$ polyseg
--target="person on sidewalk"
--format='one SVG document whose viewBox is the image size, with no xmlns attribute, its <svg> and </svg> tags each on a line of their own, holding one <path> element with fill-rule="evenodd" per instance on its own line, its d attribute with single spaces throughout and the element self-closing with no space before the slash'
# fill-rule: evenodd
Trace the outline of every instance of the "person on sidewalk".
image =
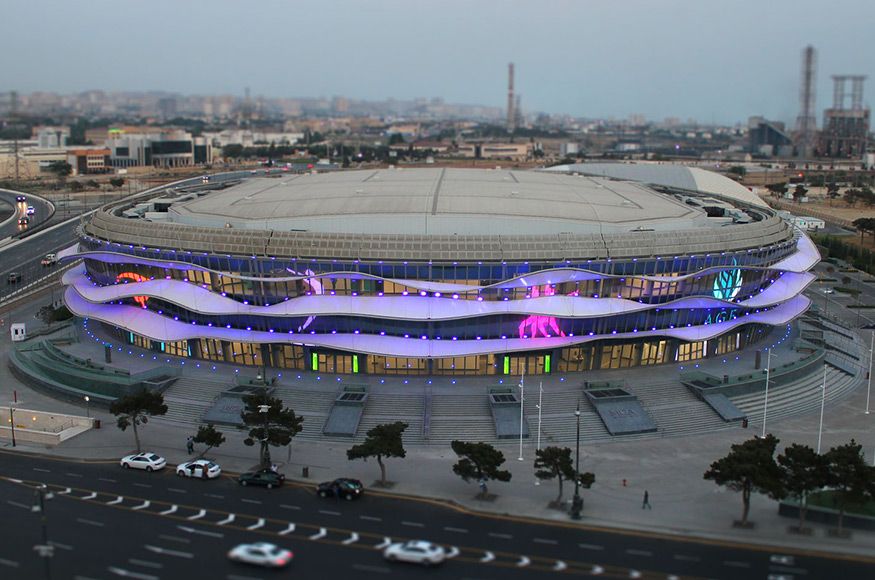
<svg viewBox="0 0 875 580">
<path fill-rule="evenodd" d="M 650 505 L 649 498 L 649 494 L 647 490 L 645 490 L 644 493 L 642 505 L 642 509 L 652 509 L 652 506 Z"/>
<path fill-rule="evenodd" d="M 194 441 L 192 436 L 187 437 L 186 445 L 188 454 L 192 454 L 194 450 Z"/>
</svg>

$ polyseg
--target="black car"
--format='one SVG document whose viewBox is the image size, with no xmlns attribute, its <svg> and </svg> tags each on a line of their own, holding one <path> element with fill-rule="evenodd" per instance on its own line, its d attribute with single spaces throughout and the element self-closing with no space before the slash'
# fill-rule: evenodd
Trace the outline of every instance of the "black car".
<svg viewBox="0 0 875 580">
<path fill-rule="evenodd" d="M 17 197 L 16 195 L 16 201 L 19 202 L 26 202 L 27 200 L 26 196 L 22 195 L 18 195 Z"/>
<path fill-rule="evenodd" d="M 18 224 L 21 225 L 28 225 L 30 220 L 28 217 L 21 217 L 20 219 L 19 217 Z"/>
<path fill-rule="evenodd" d="M 284 482 L 286 476 L 270 469 L 264 469 L 253 472 L 248 472 L 241 474 L 238 478 L 238 483 L 243 486 L 251 485 L 268 487 L 268 489 L 281 486 Z"/>
<path fill-rule="evenodd" d="M 333 497 L 337 497 L 348 500 L 359 499 L 363 492 L 363 485 L 359 480 L 347 478 L 338 478 L 333 481 L 320 483 L 317 487 L 317 493 L 321 498 Z"/>
<path fill-rule="evenodd" d="M 22 274 L 15 272 L 13 272 L 8 275 L 7 282 L 7 284 L 14 284 L 20 282 L 22 278 Z"/>
</svg>

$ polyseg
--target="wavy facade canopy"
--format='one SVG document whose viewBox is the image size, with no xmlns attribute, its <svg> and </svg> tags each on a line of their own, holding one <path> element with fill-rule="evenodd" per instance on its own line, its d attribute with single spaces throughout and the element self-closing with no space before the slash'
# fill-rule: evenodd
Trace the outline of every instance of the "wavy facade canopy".
<svg viewBox="0 0 875 580">
<path fill-rule="evenodd" d="M 177 356 L 292 369 L 347 373 L 480 375 L 565 372 L 689 361 L 732 353 L 761 338 L 771 325 L 786 324 L 810 305 L 801 293 L 814 278 L 808 271 L 820 258 L 810 240 L 765 208 L 734 198 L 607 179 L 541 172 L 440 169 L 404 169 L 211 181 L 211 185 L 172 189 L 149 200 L 106 207 L 83 225 L 79 243 L 61 254 L 64 260 L 83 258 L 83 264 L 65 274 L 67 305 L 79 316 L 99 321 L 118 340 Z"/>
</svg>

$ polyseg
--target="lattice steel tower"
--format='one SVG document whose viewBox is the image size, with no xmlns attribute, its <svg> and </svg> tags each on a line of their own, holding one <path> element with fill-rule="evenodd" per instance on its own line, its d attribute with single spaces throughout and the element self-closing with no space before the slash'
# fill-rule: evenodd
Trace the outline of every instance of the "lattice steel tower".
<svg viewBox="0 0 875 580">
<path fill-rule="evenodd" d="M 807 158 L 813 155 L 816 138 L 816 123 L 815 108 L 816 86 L 816 52 L 813 46 L 808 45 L 803 52 L 803 59 L 800 92 L 800 112 L 797 118 L 797 151 L 799 157 Z"/>
</svg>

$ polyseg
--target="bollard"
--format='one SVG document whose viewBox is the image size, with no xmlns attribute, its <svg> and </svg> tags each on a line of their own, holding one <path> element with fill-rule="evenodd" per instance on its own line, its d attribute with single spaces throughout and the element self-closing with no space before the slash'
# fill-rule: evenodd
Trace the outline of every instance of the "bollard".
<svg viewBox="0 0 875 580">
<path fill-rule="evenodd" d="M 302 469 L 302 477 L 305 478 L 309 478 L 309 467 L 307 466 L 303 466 Z"/>
<path fill-rule="evenodd" d="M 624 477 L 622 480 L 622 486 L 625 487 L 627 486 L 627 481 Z"/>
</svg>

